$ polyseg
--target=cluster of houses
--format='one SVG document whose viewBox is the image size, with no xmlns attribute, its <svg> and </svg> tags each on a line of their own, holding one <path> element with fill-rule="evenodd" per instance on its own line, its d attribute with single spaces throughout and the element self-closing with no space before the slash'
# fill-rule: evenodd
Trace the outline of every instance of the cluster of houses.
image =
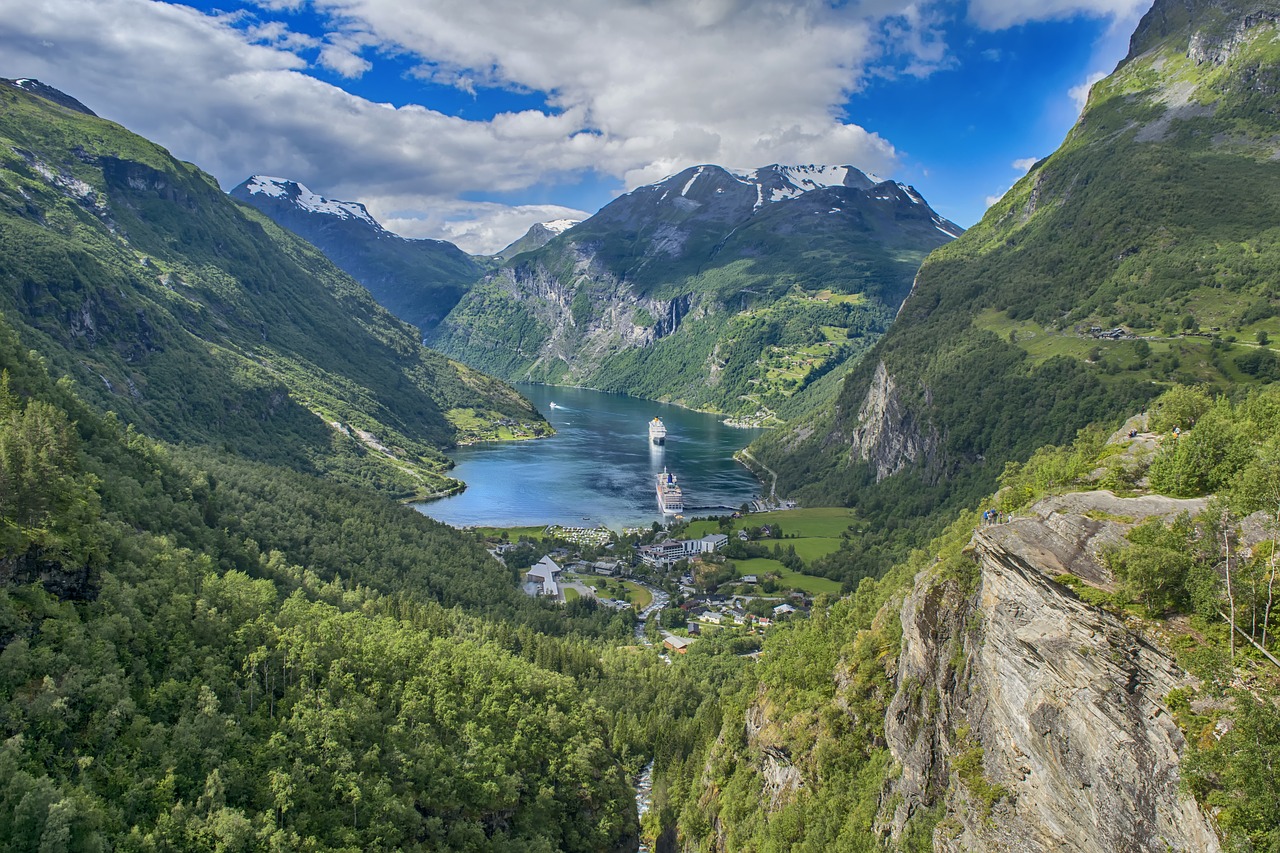
<svg viewBox="0 0 1280 853">
<path fill-rule="evenodd" d="M 701 624 L 725 624 L 729 623 L 764 628 L 771 626 L 775 621 L 797 613 L 805 612 L 803 608 L 784 602 L 773 607 L 773 618 L 745 612 L 731 600 L 726 599 L 718 604 L 712 600 L 711 607 L 699 602 L 707 599 L 700 599 L 681 605 L 688 615 L 687 636 L 680 636 L 664 632 L 663 646 L 666 651 L 682 654 L 702 635 Z"/>
<path fill-rule="evenodd" d="M 636 552 L 640 559 L 648 565 L 660 568 L 669 568 L 681 560 L 685 560 L 698 555 L 718 552 L 728 541 L 728 536 L 724 534 L 710 534 L 699 539 L 685 540 L 668 540 L 650 545 L 637 546 Z"/>
<path fill-rule="evenodd" d="M 798 612 L 804 614 L 806 603 L 802 594 L 792 594 L 797 596 L 796 601 L 800 606 L 784 601 L 772 607 L 772 616 L 764 616 L 748 612 L 740 605 L 737 598 L 723 595 L 709 594 L 692 597 L 680 606 L 685 612 L 688 619 L 688 629 L 691 636 L 700 633 L 700 624 L 726 625 L 731 624 L 764 628 L 770 627 L 775 621 L 788 617 Z"/>
</svg>

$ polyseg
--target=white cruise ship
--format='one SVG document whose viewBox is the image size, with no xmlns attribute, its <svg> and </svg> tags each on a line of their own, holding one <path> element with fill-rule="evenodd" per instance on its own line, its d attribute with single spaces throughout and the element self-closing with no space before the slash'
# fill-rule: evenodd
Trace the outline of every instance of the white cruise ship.
<svg viewBox="0 0 1280 853">
<path fill-rule="evenodd" d="M 665 514 L 677 514 L 682 513 L 684 509 L 683 494 L 674 474 L 669 473 L 664 466 L 663 472 L 656 477 L 656 491 L 659 508 Z"/>
<path fill-rule="evenodd" d="M 649 423 L 649 436 L 652 443 L 656 445 L 664 445 L 667 432 L 666 428 L 660 418 L 655 417 Z"/>
</svg>

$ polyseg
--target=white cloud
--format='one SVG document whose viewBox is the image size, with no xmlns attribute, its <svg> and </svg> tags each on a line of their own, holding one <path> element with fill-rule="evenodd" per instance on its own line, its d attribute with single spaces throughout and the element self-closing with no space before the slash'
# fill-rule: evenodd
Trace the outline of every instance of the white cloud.
<svg viewBox="0 0 1280 853">
<path fill-rule="evenodd" d="M 372 63 L 359 54 L 367 40 L 344 34 L 330 34 L 326 42 L 319 52 L 318 61 L 320 65 L 346 78 L 357 78 L 372 68 Z"/>
<path fill-rule="evenodd" d="M 446 239 L 473 254 L 493 254 L 521 237 L 533 223 L 565 219 L 583 220 L 591 213 L 555 205 L 524 205 L 512 206 L 490 203 L 452 202 L 438 205 L 429 214 L 401 216 L 393 213 L 379 221 L 390 230 L 407 237 L 425 237 Z M 379 199 L 369 205 L 371 212 L 391 208 L 396 202 Z"/>
<path fill-rule="evenodd" d="M 1034 157 L 1027 157 L 1014 160 L 1011 165 L 1012 168 L 1023 173 L 1027 172 L 1037 163 L 1040 158 Z"/>
<path fill-rule="evenodd" d="M 1077 114 L 1082 113 L 1086 105 L 1088 96 L 1093 85 L 1106 77 L 1107 73 L 1103 71 L 1095 71 L 1090 74 L 1085 81 L 1071 88 L 1067 93 L 1075 105 Z"/>
<path fill-rule="evenodd" d="M 985 203 L 987 208 L 989 208 L 1003 199 L 1004 195 L 1009 191 L 1007 189 L 998 195 L 989 195 L 985 197 Z"/>
<path fill-rule="evenodd" d="M 330 31 L 323 40 L 291 31 L 288 16 L 271 21 L 274 11 L 304 8 L 302 0 L 257 0 L 264 20 L 246 20 L 246 14 L 212 15 L 155 0 L 0 0 L 0 50 L 11 73 L 37 77 L 210 171 L 227 187 L 256 172 L 289 176 L 333 197 L 366 200 L 395 197 L 421 236 L 456 234 L 485 252 L 502 248 L 481 241 L 506 239 L 498 206 L 470 208 L 478 218 L 474 229 L 451 217 L 465 212 L 453 202 L 462 194 L 496 194 L 569 181 L 588 170 L 618 179 L 630 188 L 703 161 L 747 167 L 777 162 L 847 163 L 891 175 L 899 157 L 890 142 L 841 117 L 842 105 L 861 85 L 872 63 L 894 63 L 902 73 L 924 74 L 948 61 L 946 49 L 927 4 L 888 0 L 833 5 L 825 0 L 624 0 L 564 0 L 535 9 L 518 0 L 311 0 Z M 359 77 L 385 51 L 420 62 L 420 74 L 467 91 L 488 85 L 546 94 L 552 109 L 498 115 L 490 120 L 466 120 L 414 105 L 395 108 L 358 98 L 307 74 L 313 62 L 346 77 Z"/>
<path fill-rule="evenodd" d="M 968 13 L 971 20 L 985 29 L 998 30 L 1030 22 L 1069 18 L 1082 15 L 1120 20 L 1129 18 L 1147 9 L 1150 5 L 1150 0 L 1043 0 L 1033 3 L 1022 0 L 970 0 Z"/>
</svg>

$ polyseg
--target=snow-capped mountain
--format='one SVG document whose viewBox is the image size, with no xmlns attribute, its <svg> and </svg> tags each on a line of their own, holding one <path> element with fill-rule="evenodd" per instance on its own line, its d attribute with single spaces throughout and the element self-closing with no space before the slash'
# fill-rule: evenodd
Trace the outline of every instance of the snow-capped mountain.
<svg viewBox="0 0 1280 853">
<path fill-rule="evenodd" d="M 739 219 L 762 214 L 772 205 L 794 201 L 816 193 L 811 202 L 821 198 L 832 202 L 832 212 L 851 203 L 866 205 L 865 212 L 873 216 L 906 205 L 918 205 L 905 219 L 931 226 L 949 238 L 956 238 L 964 230 L 933 211 L 921 195 L 911 186 L 878 177 L 847 165 L 773 165 L 747 170 L 731 170 L 715 165 L 694 166 L 621 197 L 599 213 L 628 218 L 633 206 L 666 205 L 698 217 Z"/>
<path fill-rule="evenodd" d="M 481 264 L 448 241 L 405 239 L 385 229 L 360 202 L 329 199 L 295 181 L 284 178 L 254 175 L 233 189 L 230 195 L 257 208 L 281 225 L 317 246 L 330 260 L 370 290 L 377 300 L 396 315 L 425 331 L 435 326 L 456 304 L 471 284 L 483 275 Z"/>
<path fill-rule="evenodd" d="M 883 331 L 910 289 L 915 272 L 926 253 L 958 236 L 963 230 L 935 212 L 912 187 L 868 175 L 852 166 L 776 165 L 733 171 L 716 165 L 698 165 L 617 198 L 593 216 L 534 248 L 516 243 L 503 253 L 504 266 L 476 286 L 429 337 L 433 345 L 479 368 L 503 377 L 597 387 L 729 412 L 782 405 L 791 393 L 840 366 Z M 799 365 L 803 376 L 788 385 L 769 366 L 771 357 Z M 816 358 L 805 346 L 823 350 Z"/>
<path fill-rule="evenodd" d="M 538 249 L 545 245 L 553 239 L 579 223 L 582 220 L 566 219 L 560 219 L 535 224 L 521 237 L 499 252 L 496 257 L 506 261 L 521 253 Z"/>
<path fill-rule="evenodd" d="M 365 206 L 358 202 L 332 200 L 316 194 L 300 183 L 284 178 L 256 175 L 251 177 L 233 191 L 234 196 L 243 198 L 244 194 L 266 197 L 286 201 L 298 210 L 308 213 L 364 222 L 376 231 L 385 234 L 389 233 L 369 214 Z"/>
</svg>

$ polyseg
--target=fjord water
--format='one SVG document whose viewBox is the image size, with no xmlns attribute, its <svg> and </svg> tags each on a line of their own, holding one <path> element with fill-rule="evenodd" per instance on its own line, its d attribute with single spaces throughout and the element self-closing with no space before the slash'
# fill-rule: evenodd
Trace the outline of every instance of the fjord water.
<svg viewBox="0 0 1280 853">
<path fill-rule="evenodd" d="M 477 445 L 458 449 L 452 455 L 458 465 L 451 474 L 467 483 L 466 491 L 456 496 L 414 505 L 423 514 L 455 526 L 517 526 L 556 523 L 571 526 L 644 526 L 663 518 L 656 505 L 655 477 L 665 467 L 677 476 L 684 493 L 687 517 L 715 514 L 727 507 L 737 507 L 762 492 L 760 483 L 731 457 L 760 432 L 723 426 L 720 417 L 621 395 L 557 386 L 518 385 L 517 389 L 535 404 L 558 432 L 554 437 L 532 441 Z M 665 447 L 654 447 L 648 439 L 648 422 L 657 415 L 669 430 Z"/>
</svg>

